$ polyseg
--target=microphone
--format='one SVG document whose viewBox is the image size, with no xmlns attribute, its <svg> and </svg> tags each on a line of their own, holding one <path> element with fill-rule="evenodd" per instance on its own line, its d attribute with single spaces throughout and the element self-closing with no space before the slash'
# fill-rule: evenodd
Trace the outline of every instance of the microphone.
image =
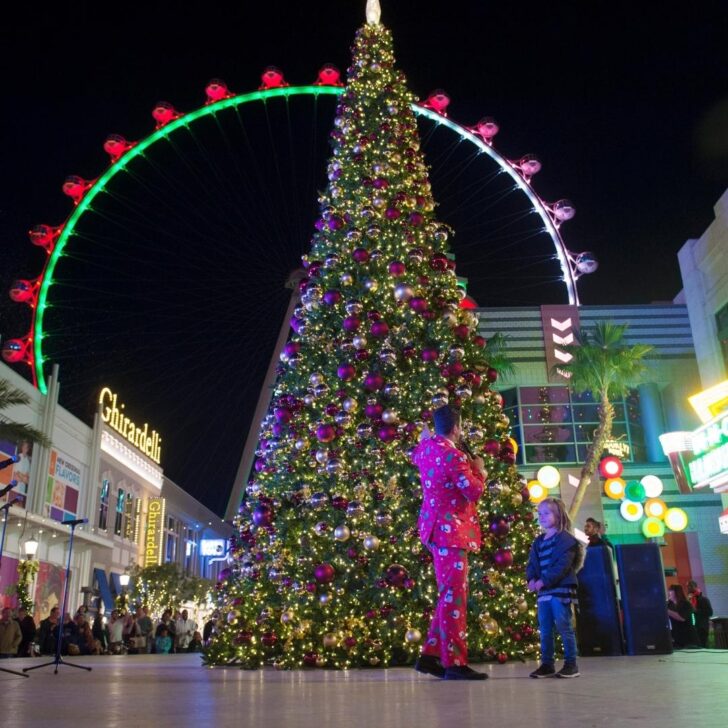
<svg viewBox="0 0 728 728">
<path fill-rule="evenodd" d="M 459 448 L 472 459 L 475 459 L 475 455 L 467 444 L 464 440 L 461 440 L 459 444 Z"/>
<path fill-rule="evenodd" d="M 0 461 L 0 470 L 5 468 L 19 461 L 19 455 L 18 457 L 17 455 L 3 461 Z"/>
<path fill-rule="evenodd" d="M 18 497 L 16 497 L 1 506 L 0 507 L 0 511 L 4 510 L 8 511 L 11 506 L 18 502 L 22 501 L 22 498 Z"/>
<path fill-rule="evenodd" d="M 81 519 L 65 520 L 61 521 L 61 525 L 75 526 L 88 523 L 88 518 L 79 518 Z"/>
<path fill-rule="evenodd" d="M 1 489 L 0 490 L 0 497 L 4 496 L 7 493 L 18 485 L 17 480 L 12 480 L 8 485 Z"/>
</svg>

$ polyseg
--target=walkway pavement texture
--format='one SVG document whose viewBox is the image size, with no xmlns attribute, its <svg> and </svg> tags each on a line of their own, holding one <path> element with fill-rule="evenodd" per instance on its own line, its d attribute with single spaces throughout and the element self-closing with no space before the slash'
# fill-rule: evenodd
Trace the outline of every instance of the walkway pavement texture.
<svg viewBox="0 0 728 728">
<path fill-rule="evenodd" d="M 594 726 L 684 727 L 690 725 L 711 728 L 728 725 L 728 651 L 677 652 L 669 656 L 581 658 L 581 678 L 532 680 L 527 677 L 535 663 L 475 666 L 491 675 L 485 682 L 452 682 L 421 675 L 410 668 L 334 671 L 322 670 L 280 671 L 270 668 L 258 671 L 201 668 L 199 655 L 75 657 L 72 661 L 93 667 L 90 673 L 62 665 L 56 675 L 52 666 L 32 671 L 28 679 L 0 672 L 0 727 L 5 728 L 63 727 L 126 728 L 141 726 L 216 728 L 307 728 L 452 728 L 518 726 L 550 726 L 588 728 Z M 0 660 L 0 667 L 18 669 L 42 662 L 38 659 Z"/>
</svg>

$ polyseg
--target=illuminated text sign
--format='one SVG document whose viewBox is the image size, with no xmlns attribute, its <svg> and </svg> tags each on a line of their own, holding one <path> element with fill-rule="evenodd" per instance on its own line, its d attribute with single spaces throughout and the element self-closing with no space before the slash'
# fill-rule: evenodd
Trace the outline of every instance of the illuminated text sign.
<svg viewBox="0 0 728 728">
<path fill-rule="evenodd" d="M 141 428 L 123 413 L 125 405 L 117 403 L 117 394 L 105 387 L 100 393 L 99 402 L 102 406 L 102 419 L 106 423 L 130 443 L 154 461 L 160 464 L 161 456 L 161 438 L 155 430 L 150 431 L 147 422 Z"/>
<path fill-rule="evenodd" d="M 156 565 L 161 564 L 162 544 L 164 529 L 165 505 L 165 499 L 160 497 L 149 498 L 148 505 L 146 523 L 146 532 L 144 546 L 144 567 Z"/>
</svg>

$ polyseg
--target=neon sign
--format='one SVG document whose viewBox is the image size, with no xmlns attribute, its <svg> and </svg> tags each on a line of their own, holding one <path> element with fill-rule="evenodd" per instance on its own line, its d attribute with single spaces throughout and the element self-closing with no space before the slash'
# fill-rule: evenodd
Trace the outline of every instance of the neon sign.
<svg viewBox="0 0 728 728">
<path fill-rule="evenodd" d="M 122 412 L 126 406 L 122 403 L 117 405 L 117 394 L 106 387 L 101 390 L 99 397 L 99 404 L 103 407 L 101 415 L 103 421 L 144 454 L 159 464 L 161 459 L 161 443 L 162 439 L 158 433 L 154 430 L 149 431 L 149 426 L 146 422 L 141 428 Z"/>
<path fill-rule="evenodd" d="M 148 502 L 148 506 L 146 522 L 146 530 L 144 546 L 144 567 L 158 565 L 161 563 L 162 547 L 162 541 L 164 530 L 164 523 L 166 500 L 161 497 L 151 497 Z"/>
</svg>

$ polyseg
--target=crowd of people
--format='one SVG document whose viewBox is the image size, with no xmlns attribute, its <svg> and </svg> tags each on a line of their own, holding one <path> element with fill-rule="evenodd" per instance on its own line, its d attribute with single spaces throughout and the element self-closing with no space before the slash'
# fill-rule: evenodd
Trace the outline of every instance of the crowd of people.
<svg viewBox="0 0 728 728">
<path fill-rule="evenodd" d="M 83 604 L 73 617 L 67 612 L 62 620 L 59 607 L 53 607 L 48 616 L 37 624 L 24 608 L 19 607 L 13 616 L 12 609 L 4 608 L 0 615 L 0 658 L 55 655 L 60 634 L 62 655 L 142 654 L 153 653 L 160 654 L 201 652 L 203 647 L 203 635 L 186 609 L 178 610 L 166 609 L 157 621 L 151 618 L 146 607 L 141 604 L 132 610 L 113 609 L 108 620 L 101 609 L 92 614 Z M 208 640 L 215 620 L 210 620 L 203 628 Z"/>
</svg>

